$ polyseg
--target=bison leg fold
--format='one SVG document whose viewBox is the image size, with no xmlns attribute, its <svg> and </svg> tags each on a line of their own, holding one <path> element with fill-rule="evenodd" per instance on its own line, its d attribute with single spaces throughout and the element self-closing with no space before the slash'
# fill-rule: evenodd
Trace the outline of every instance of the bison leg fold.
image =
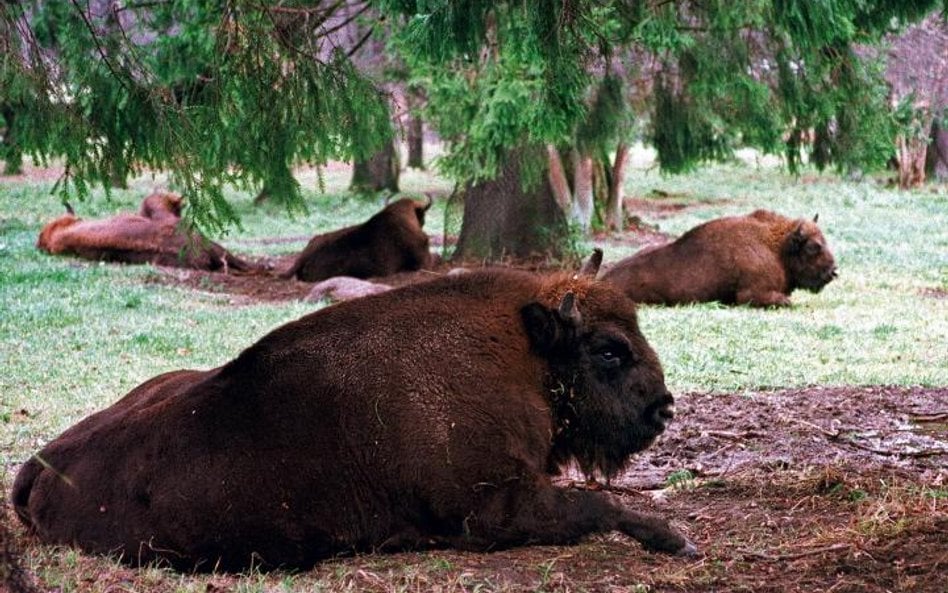
<svg viewBox="0 0 948 593">
<path fill-rule="evenodd" d="M 787 295 L 778 291 L 757 291 L 745 289 L 737 292 L 736 297 L 736 303 L 740 305 L 748 305 L 758 307 L 789 307 L 792 303 Z"/>
<path fill-rule="evenodd" d="M 558 545 L 571 543 L 586 535 L 618 530 L 639 541 L 646 549 L 690 556 L 697 554 L 697 547 L 661 517 L 625 508 L 606 493 L 590 491 L 567 491 L 550 486 L 534 492 L 515 491 L 493 497 L 479 514 L 470 516 L 465 522 L 466 535 L 453 542 L 454 546 L 471 549 L 503 548 L 521 544 Z"/>
</svg>

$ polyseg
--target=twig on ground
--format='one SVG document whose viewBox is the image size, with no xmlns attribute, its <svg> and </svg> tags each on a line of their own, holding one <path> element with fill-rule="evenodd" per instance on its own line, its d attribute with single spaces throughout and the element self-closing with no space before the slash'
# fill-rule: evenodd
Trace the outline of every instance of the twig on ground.
<svg viewBox="0 0 948 593">
<path fill-rule="evenodd" d="M 839 429 L 832 431 L 827 430 L 813 423 L 804 420 L 796 419 L 791 419 L 798 423 L 815 429 L 824 435 L 832 442 L 847 445 L 883 456 L 894 456 L 920 458 L 944 455 L 948 455 L 948 450 L 942 449 L 928 449 L 920 451 L 897 451 L 877 448 L 863 444 L 853 438 L 843 439 L 844 432 Z"/>
<path fill-rule="evenodd" d="M 814 555 L 830 552 L 838 551 L 851 548 L 851 544 L 841 543 L 795 553 L 775 555 L 747 550 L 740 549 L 737 551 L 743 555 L 761 559 L 769 562 L 778 561 L 792 560 Z"/>
</svg>

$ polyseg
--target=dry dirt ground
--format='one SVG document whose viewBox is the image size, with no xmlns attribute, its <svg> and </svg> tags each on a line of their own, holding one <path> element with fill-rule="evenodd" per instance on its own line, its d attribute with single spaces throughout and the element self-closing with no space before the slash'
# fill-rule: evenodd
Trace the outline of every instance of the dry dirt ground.
<svg viewBox="0 0 948 593">
<path fill-rule="evenodd" d="M 644 552 L 636 542 L 616 534 L 591 537 L 574 546 L 521 548 L 482 554 L 436 551 L 338 558 L 292 577 L 292 590 L 401 591 L 593 591 L 616 592 L 674 591 L 835 592 L 948 592 L 948 387 L 813 387 L 783 391 L 733 394 L 679 394 L 677 418 L 656 445 L 636 458 L 628 470 L 610 484 L 589 483 L 575 471 L 556 478 L 564 488 L 604 487 L 631 507 L 651 509 L 670 518 L 696 541 L 703 554 L 695 560 Z M 0 522 L 0 585 L 19 593 L 14 564 L 37 567 L 54 565 L 41 574 L 21 573 L 23 586 L 40 590 L 171 592 L 182 583 L 177 575 L 130 569 L 99 558 L 51 551 L 23 531 L 8 509 Z M 149 281 L 229 295 L 234 305 L 304 298 L 312 285 L 271 275 L 243 276 L 160 268 Z M 286 575 L 257 575 L 253 589 L 233 575 L 198 576 L 198 590 L 214 593 L 235 590 L 285 591 Z M 384 279 L 394 285 L 422 281 L 451 267 L 441 263 L 433 270 Z M 69 573 L 75 581 L 69 587 L 44 581 L 43 574 Z M 290 265 L 288 257 L 271 261 L 276 272 Z M 664 239 L 645 230 L 642 244 Z"/>
<path fill-rule="evenodd" d="M 647 553 L 629 539 L 616 534 L 591 537 L 575 546 L 522 548 L 482 554 L 441 551 L 362 556 L 332 560 L 296 577 L 300 586 L 317 581 L 330 590 L 382 591 L 620 591 L 948 592 L 948 388 L 855 387 L 833 388 L 816 387 L 778 392 L 737 394 L 685 394 L 678 397 L 678 417 L 656 446 L 636 458 L 627 472 L 605 487 L 633 508 L 648 508 L 673 519 L 701 547 L 702 557 L 692 560 Z M 68 570 L 81 576 L 77 589 L 104 591 L 167 591 L 177 579 L 122 567 L 100 559 L 82 556 Z M 213 575 L 203 585 L 208 593 L 234 590 L 240 582 L 231 575 Z M 14 524 L 15 547 L 37 549 L 38 543 Z M 566 488 L 589 488 L 580 475 L 568 474 L 557 479 Z M 280 576 L 261 577 L 279 591 Z"/>
</svg>

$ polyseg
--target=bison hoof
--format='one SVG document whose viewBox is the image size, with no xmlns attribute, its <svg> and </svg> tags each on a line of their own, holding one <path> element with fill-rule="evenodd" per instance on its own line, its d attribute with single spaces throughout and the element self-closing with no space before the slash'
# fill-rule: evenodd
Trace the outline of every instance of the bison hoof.
<svg viewBox="0 0 948 593">
<path fill-rule="evenodd" d="M 700 553 L 697 547 L 692 541 L 686 540 L 683 546 L 676 551 L 675 555 L 683 557 L 692 558 L 699 557 Z"/>
</svg>

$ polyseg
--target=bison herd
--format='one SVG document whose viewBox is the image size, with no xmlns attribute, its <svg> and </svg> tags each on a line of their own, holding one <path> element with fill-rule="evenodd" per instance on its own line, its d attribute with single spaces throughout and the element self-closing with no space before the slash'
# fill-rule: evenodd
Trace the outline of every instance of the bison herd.
<svg viewBox="0 0 948 593">
<path fill-rule="evenodd" d="M 484 551 L 528 544 L 566 544 L 592 533 L 619 531 L 649 549 L 690 557 L 698 548 L 664 519 L 622 504 L 605 491 L 556 488 L 550 477 L 572 463 L 588 476 L 612 478 L 661 434 L 675 413 L 660 362 L 638 328 L 636 303 L 676 304 L 709 301 L 767 307 L 790 305 L 789 296 L 797 287 L 818 292 L 837 275 L 835 261 L 815 220 L 792 219 L 764 210 L 706 222 L 667 245 L 646 249 L 600 273 L 601 250 L 578 271 L 542 274 L 494 268 L 447 275 L 397 289 L 359 289 L 359 280 L 424 268 L 432 264 L 423 222 L 431 202 L 403 199 L 388 205 L 365 223 L 314 237 L 282 275 L 360 296 L 278 327 L 218 369 L 173 371 L 148 380 L 109 407 L 82 420 L 36 453 L 20 468 L 11 493 L 16 514 L 41 540 L 119 556 L 134 566 L 159 560 L 182 570 L 241 570 L 250 566 L 301 568 L 343 553 L 445 547 Z M 139 213 L 86 222 L 69 213 L 43 228 L 37 246 L 47 252 L 113 261 L 142 262 L 251 273 L 260 269 L 182 225 L 180 196 L 158 192 L 146 198 Z"/>
</svg>

